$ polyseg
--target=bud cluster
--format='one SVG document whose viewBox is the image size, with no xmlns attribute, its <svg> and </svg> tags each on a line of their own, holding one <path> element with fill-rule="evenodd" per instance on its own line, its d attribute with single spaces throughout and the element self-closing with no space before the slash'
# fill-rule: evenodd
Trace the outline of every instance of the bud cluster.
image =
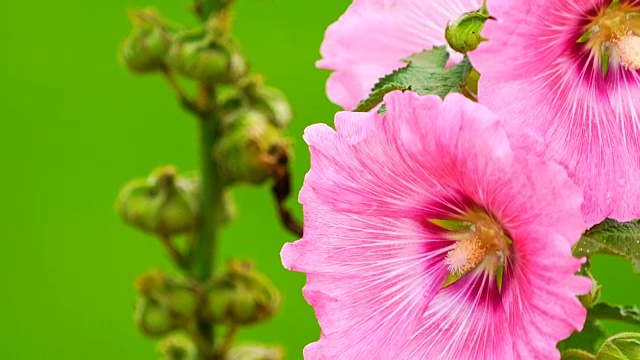
<svg viewBox="0 0 640 360">
<path fill-rule="evenodd" d="M 292 118 L 292 110 L 284 95 L 277 89 L 264 85 L 261 77 L 250 74 L 248 64 L 230 33 L 231 17 L 229 7 L 234 0 L 212 1 L 195 0 L 195 10 L 203 22 L 200 26 L 189 28 L 171 23 L 154 9 L 130 11 L 133 30 L 120 46 L 120 60 L 130 71 L 137 73 L 161 72 L 185 109 L 198 117 L 201 127 L 203 165 L 199 177 L 179 175 L 171 165 L 157 169 L 148 178 L 133 180 L 121 190 L 115 207 L 123 221 L 137 229 L 157 236 L 186 277 L 179 278 L 154 269 L 136 282 L 139 295 L 135 308 L 135 319 L 140 331 L 148 337 L 161 339 L 160 352 L 166 360 L 220 359 L 277 360 L 283 357 L 282 349 L 258 345 L 232 346 L 237 327 L 265 321 L 276 313 L 280 305 L 280 293 L 266 277 L 256 272 L 249 261 L 230 261 L 223 272 L 215 273 L 214 258 L 217 227 L 229 223 L 234 217 L 234 205 L 228 187 L 239 183 L 260 184 L 274 179 L 273 191 L 283 223 L 290 228 L 294 222 L 282 203 L 291 191 L 287 160 L 291 157 L 290 142 L 284 134 Z M 192 81 L 199 92 L 193 96 L 182 87 Z M 228 327 L 228 333 L 225 337 L 216 336 L 216 327 Z"/>
<path fill-rule="evenodd" d="M 141 332 L 151 338 L 162 338 L 170 335 L 175 337 L 178 331 L 187 331 L 199 323 L 205 322 L 215 325 L 237 326 L 254 324 L 272 317 L 280 307 L 280 294 L 276 287 L 263 275 L 255 271 L 250 261 L 229 261 L 226 271 L 214 277 L 208 285 L 203 286 L 194 281 L 177 279 L 157 269 L 150 271 L 137 280 L 136 285 L 139 296 L 135 308 L 135 320 Z M 178 352 L 177 339 L 173 337 L 164 342 L 163 352 Z"/>
<path fill-rule="evenodd" d="M 178 26 L 171 26 L 167 20 L 163 19 L 155 9 L 131 10 L 130 15 L 133 26 L 131 34 L 123 41 L 120 51 L 121 60 L 132 72 L 145 73 L 156 71 L 173 71 L 191 79 L 218 84 L 231 84 L 243 78 L 248 72 L 248 66 L 237 46 L 229 37 L 221 33 L 226 18 L 212 19 L 207 25 L 194 29 L 185 29 Z"/>
</svg>

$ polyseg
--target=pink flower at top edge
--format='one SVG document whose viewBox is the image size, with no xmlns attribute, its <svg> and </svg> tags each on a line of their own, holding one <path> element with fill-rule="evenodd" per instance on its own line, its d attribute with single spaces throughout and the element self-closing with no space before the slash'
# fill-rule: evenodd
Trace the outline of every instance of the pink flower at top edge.
<svg viewBox="0 0 640 360">
<path fill-rule="evenodd" d="M 581 262 L 571 256 L 571 248 L 585 228 L 580 210 L 582 194 L 559 165 L 512 150 L 498 120 L 487 108 L 452 93 L 444 101 L 436 96 L 420 97 L 410 92 L 393 92 L 385 97 L 386 114 L 342 112 L 335 116 L 336 131 L 323 124 L 309 126 L 304 137 L 311 150 L 312 164 L 300 194 L 305 216 L 304 238 L 284 246 L 281 255 L 285 267 L 308 274 L 303 294 L 315 309 L 322 331 L 320 340 L 305 347 L 304 359 L 503 359 L 560 359 L 556 343 L 582 327 L 587 313 L 575 296 L 589 291 L 590 280 L 575 275 Z M 443 288 L 443 282 L 452 273 L 465 273 L 460 280 Z M 505 269 L 500 291 L 496 274 L 501 265 Z"/>
<path fill-rule="evenodd" d="M 482 75 L 479 84 L 479 100 L 505 119 L 504 126 L 513 144 L 526 149 L 535 149 L 545 158 L 557 161 L 566 168 L 570 176 L 584 191 L 585 200 L 583 208 L 587 225 L 592 225 L 609 216 L 623 222 L 640 216 L 640 109 L 640 0 L 623 0 L 616 6 L 611 6 L 612 0 L 534 0 L 528 1 L 488 0 L 488 11 L 499 20 L 486 22 L 482 35 L 489 40 L 470 54 L 471 61 Z"/>
<path fill-rule="evenodd" d="M 462 13 L 479 9 L 482 4 L 480 0 L 355 0 L 345 13 L 327 29 L 321 49 L 322 59 L 316 64 L 320 68 L 335 70 L 327 82 L 327 93 L 330 100 L 348 110 L 354 109 L 360 101 L 366 98 L 378 79 L 406 65 L 400 60 L 414 54 L 437 45 L 446 45 L 444 35 L 447 22 L 456 20 Z M 460 60 L 461 56 L 453 54 L 452 59 Z"/>
</svg>

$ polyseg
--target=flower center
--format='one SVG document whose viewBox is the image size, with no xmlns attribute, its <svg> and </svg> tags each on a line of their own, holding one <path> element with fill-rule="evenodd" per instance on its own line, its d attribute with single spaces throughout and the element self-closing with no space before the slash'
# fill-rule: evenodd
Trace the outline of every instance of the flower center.
<svg viewBox="0 0 640 360">
<path fill-rule="evenodd" d="M 620 64 L 630 70 L 640 70 L 640 6 L 633 6 L 624 1 L 614 0 L 608 7 L 599 10 L 597 14 L 593 16 L 585 27 L 584 34 L 576 41 L 584 44 L 595 56 L 595 63 L 601 65 L 603 76 L 606 76 L 611 60 L 615 65 Z"/>
<path fill-rule="evenodd" d="M 459 215 L 455 215 L 446 220 L 430 219 L 430 222 L 445 230 L 443 237 L 456 241 L 445 257 L 444 262 L 449 271 L 449 275 L 445 280 L 442 286 L 444 288 L 458 281 L 471 270 L 487 271 L 490 276 L 494 277 L 499 291 L 501 291 L 505 266 L 510 254 L 511 239 L 506 235 L 501 225 L 492 217 L 482 210 L 476 209 L 469 209 Z"/>
<path fill-rule="evenodd" d="M 448 234 L 451 239 L 456 240 L 453 249 L 448 252 L 444 262 L 448 265 L 449 271 L 453 274 L 461 275 L 481 265 L 489 271 L 494 272 L 499 265 L 503 264 L 504 258 L 509 252 L 509 247 L 510 241 L 505 234 L 501 226 L 491 217 L 482 211 L 476 210 L 471 210 L 462 215 L 458 216 L 454 221 L 458 221 L 460 224 L 457 231 L 453 231 Z"/>
</svg>

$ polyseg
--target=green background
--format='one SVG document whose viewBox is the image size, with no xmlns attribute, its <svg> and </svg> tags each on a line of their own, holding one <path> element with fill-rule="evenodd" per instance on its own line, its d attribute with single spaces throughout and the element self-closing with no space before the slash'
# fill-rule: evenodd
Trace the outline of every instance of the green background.
<svg viewBox="0 0 640 360">
<path fill-rule="evenodd" d="M 3 167 L 0 174 L 2 236 L 0 250 L 0 359 L 157 359 L 155 344 L 139 335 L 131 318 L 135 295 L 133 280 L 151 267 L 171 268 L 160 246 L 151 238 L 122 225 L 113 210 L 113 202 L 122 184 L 135 177 L 143 177 L 160 164 L 174 164 L 184 170 L 193 170 L 197 164 L 195 121 L 179 109 L 173 95 L 160 76 L 134 77 L 119 65 L 116 55 L 117 46 L 130 30 L 125 8 L 155 5 L 168 17 L 186 23 L 193 22 L 187 0 L 138 0 L 94 1 L 69 0 L 65 1 L 0 1 L 0 151 Z M 325 28 L 347 8 L 348 1 L 238 0 L 235 31 L 255 71 L 264 73 L 268 84 L 284 90 L 295 109 L 295 120 L 290 132 L 295 142 L 295 189 L 299 189 L 310 158 L 300 135 L 308 124 L 319 122 L 331 123 L 336 107 L 325 98 L 324 85 L 328 73 L 313 68 Z M 219 258 L 255 258 L 259 269 L 273 279 L 286 295 L 282 311 L 273 321 L 241 331 L 241 337 L 286 345 L 290 359 L 301 359 L 302 346 L 318 338 L 319 330 L 311 309 L 300 295 L 305 276 L 282 269 L 278 254 L 283 243 L 296 240 L 278 225 L 268 189 L 238 188 L 235 193 L 240 212 L 237 221 L 224 232 Z M 595 272 L 605 285 L 602 297 L 615 303 L 638 302 L 640 279 L 624 261 L 602 257 L 594 261 Z M 288 202 L 300 218 L 302 212 L 294 197 Z M 609 330 L 636 329 L 608 323 Z"/>
</svg>

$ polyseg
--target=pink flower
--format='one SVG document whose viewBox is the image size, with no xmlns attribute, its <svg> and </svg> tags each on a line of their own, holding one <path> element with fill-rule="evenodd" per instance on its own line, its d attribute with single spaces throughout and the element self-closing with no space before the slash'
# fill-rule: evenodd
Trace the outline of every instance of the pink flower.
<svg viewBox="0 0 640 360">
<path fill-rule="evenodd" d="M 330 100 L 346 109 L 354 109 L 359 102 L 367 97 L 378 79 L 405 65 L 401 59 L 437 45 L 446 45 L 444 35 L 447 22 L 456 20 L 462 13 L 479 9 L 482 4 L 482 0 L 355 0 L 337 22 L 333 24 L 327 29 L 321 51 L 323 59 L 317 62 L 318 67 L 335 71 L 327 80 L 327 92 Z M 461 60 L 461 55 L 453 55 L 452 59 Z"/>
<path fill-rule="evenodd" d="M 640 0 L 623 0 L 617 5 L 609 6 L 613 1 L 595 0 L 534 0 L 528 1 L 494 0 L 488 3 L 489 12 L 499 21 L 488 21 L 482 33 L 488 40 L 470 55 L 473 64 L 482 74 L 479 86 L 479 100 L 505 119 L 505 128 L 513 143 L 523 148 L 535 149 L 546 158 L 557 161 L 566 168 L 570 176 L 585 192 L 584 212 L 587 224 L 592 225 L 610 216 L 623 222 L 640 216 L 640 32 Z"/>
<path fill-rule="evenodd" d="M 308 274 L 304 295 L 314 307 L 323 333 L 320 340 L 305 347 L 305 359 L 559 359 L 556 343 L 581 327 L 587 313 L 575 296 L 589 291 L 590 280 L 575 275 L 581 262 L 571 256 L 571 248 L 585 228 L 580 210 L 582 195 L 560 166 L 511 149 L 506 136 L 495 116 L 489 110 L 454 93 L 443 100 L 436 96 L 420 97 L 410 92 L 393 92 L 385 97 L 386 114 L 342 112 L 336 116 L 336 131 L 323 124 L 309 126 L 304 137 L 310 147 L 313 162 L 300 195 L 305 217 L 304 238 L 284 247 L 281 254 L 285 267 Z M 443 283 L 450 274 L 466 273 L 460 280 L 443 288 Z M 505 270 L 500 291 L 496 279 L 501 266 Z"/>
</svg>

